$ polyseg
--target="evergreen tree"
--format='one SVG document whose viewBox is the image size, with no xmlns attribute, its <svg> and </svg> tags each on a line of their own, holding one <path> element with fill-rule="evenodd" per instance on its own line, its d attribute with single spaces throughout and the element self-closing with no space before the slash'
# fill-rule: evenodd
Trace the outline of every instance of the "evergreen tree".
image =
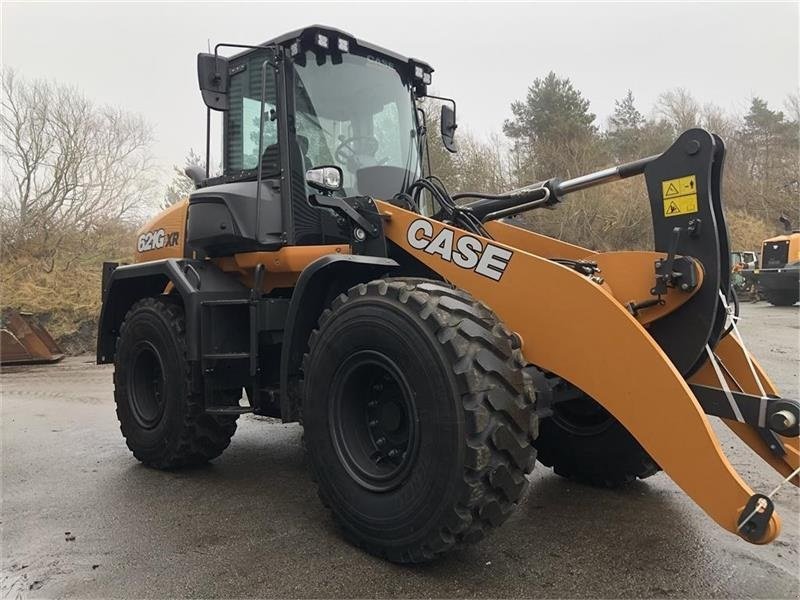
<svg viewBox="0 0 800 600">
<path fill-rule="evenodd" d="M 166 188 L 162 204 L 162 208 L 166 208 L 188 197 L 191 192 L 195 189 L 195 184 L 189 177 L 185 175 L 184 169 L 179 168 L 177 165 L 173 165 L 173 178 Z M 197 166 L 205 169 L 205 161 L 191 148 L 186 157 L 184 167 Z"/>
<path fill-rule="evenodd" d="M 608 127 L 607 138 L 611 152 L 616 162 L 624 162 L 639 158 L 638 154 L 641 148 L 644 129 L 646 122 L 643 116 L 635 106 L 633 92 L 629 89 L 623 99 L 615 101 L 615 109 L 608 121 Z"/>
<path fill-rule="evenodd" d="M 529 88 L 525 99 L 511 103 L 512 118 L 505 121 L 503 131 L 514 143 L 514 151 L 518 153 L 519 169 L 517 176 L 521 183 L 556 176 L 574 175 L 592 161 L 589 156 L 596 140 L 597 129 L 594 124 L 595 115 L 589 111 L 590 103 L 573 85 L 569 78 L 558 77 L 553 71 L 545 77 L 536 79 Z"/>
</svg>

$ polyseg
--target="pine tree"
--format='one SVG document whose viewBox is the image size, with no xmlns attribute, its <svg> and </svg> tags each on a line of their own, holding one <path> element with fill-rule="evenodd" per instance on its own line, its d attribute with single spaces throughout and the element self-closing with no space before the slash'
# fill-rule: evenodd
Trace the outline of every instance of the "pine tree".
<svg viewBox="0 0 800 600">
<path fill-rule="evenodd" d="M 185 175 L 184 170 L 173 164 L 173 178 L 165 191 L 164 197 L 162 203 L 162 208 L 166 208 L 186 198 L 195 188 L 195 184 L 189 177 Z M 191 148 L 186 156 L 184 168 L 194 166 L 205 168 L 205 161 Z"/>
<path fill-rule="evenodd" d="M 623 99 L 615 101 L 615 109 L 608 121 L 608 128 L 607 139 L 609 143 L 611 152 L 616 162 L 625 162 L 638 158 L 642 143 L 643 131 L 646 122 L 643 116 L 636 108 L 632 91 L 629 89 Z"/>
<path fill-rule="evenodd" d="M 569 78 L 561 78 L 551 71 L 546 77 L 536 79 L 529 88 L 525 100 L 512 102 L 511 107 L 513 117 L 505 121 L 503 131 L 513 142 L 515 152 L 519 153 L 520 171 L 517 175 L 521 182 L 552 177 L 573 175 L 592 162 L 591 156 L 598 129 L 594 125 L 595 115 L 589 111 L 590 103 L 573 85 Z"/>
</svg>

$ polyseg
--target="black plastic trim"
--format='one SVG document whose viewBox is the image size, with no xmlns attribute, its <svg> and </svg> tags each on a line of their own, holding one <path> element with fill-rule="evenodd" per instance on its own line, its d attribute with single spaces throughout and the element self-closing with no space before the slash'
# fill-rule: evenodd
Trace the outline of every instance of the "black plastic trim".
<svg viewBox="0 0 800 600">
<path fill-rule="evenodd" d="M 200 304 L 205 300 L 249 298 L 249 289 L 208 261 L 189 259 L 165 259 L 144 263 L 117 267 L 104 278 L 103 301 L 98 326 L 97 351 L 97 364 L 106 364 L 114 361 L 116 341 L 120 325 L 131 306 L 141 298 L 162 296 L 168 284 L 172 283 L 183 304 L 186 316 L 187 342 L 190 360 L 198 360 L 200 351 L 199 329 L 200 325 Z"/>
</svg>

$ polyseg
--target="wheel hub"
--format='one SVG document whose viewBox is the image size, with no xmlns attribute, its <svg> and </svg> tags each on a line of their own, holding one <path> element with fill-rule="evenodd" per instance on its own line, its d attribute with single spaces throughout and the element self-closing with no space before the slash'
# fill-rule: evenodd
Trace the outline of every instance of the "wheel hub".
<svg viewBox="0 0 800 600">
<path fill-rule="evenodd" d="M 352 478 L 360 485 L 372 491 L 389 491 L 402 483 L 409 473 L 415 457 L 418 440 L 417 415 L 410 386 L 396 364 L 383 354 L 372 351 L 361 351 L 350 356 L 342 363 L 335 376 L 329 415 L 332 441 L 340 460 Z"/>
<path fill-rule="evenodd" d="M 583 397 L 559 403 L 554 406 L 552 419 L 564 429 L 575 435 L 586 436 L 597 435 L 609 427 L 613 421 L 613 417 L 598 403 L 588 396 Z"/>
<path fill-rule="evenodd" d="M 159 352 L 151 343 L 144 341 L 135 346 L 132 363 L 133 367 L 128 382 L 128 397 L 132 414 L 140 426 L 147 429 L 152 429 L 160 422 L 164 414 L 165 404 L 164 398 L 165 382 L 163 364 Z"/>
</svg>

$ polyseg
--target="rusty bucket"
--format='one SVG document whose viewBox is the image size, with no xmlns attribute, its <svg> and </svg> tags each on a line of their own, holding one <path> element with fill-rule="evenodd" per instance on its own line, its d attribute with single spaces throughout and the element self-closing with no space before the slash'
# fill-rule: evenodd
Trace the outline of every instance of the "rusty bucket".
<svg viewBox="0 0 800 600">
<path fill-rule="evenodd" d="M 3 314 L 2 328 L 0 332 L 0 365 L 17 364 L 46 363 L 60 361 L 64 355 L 60 347 L 45 329 L 35 321 L 30 313 L 23 313 L 13 310 L 6 310 Z"/>
</svg>

